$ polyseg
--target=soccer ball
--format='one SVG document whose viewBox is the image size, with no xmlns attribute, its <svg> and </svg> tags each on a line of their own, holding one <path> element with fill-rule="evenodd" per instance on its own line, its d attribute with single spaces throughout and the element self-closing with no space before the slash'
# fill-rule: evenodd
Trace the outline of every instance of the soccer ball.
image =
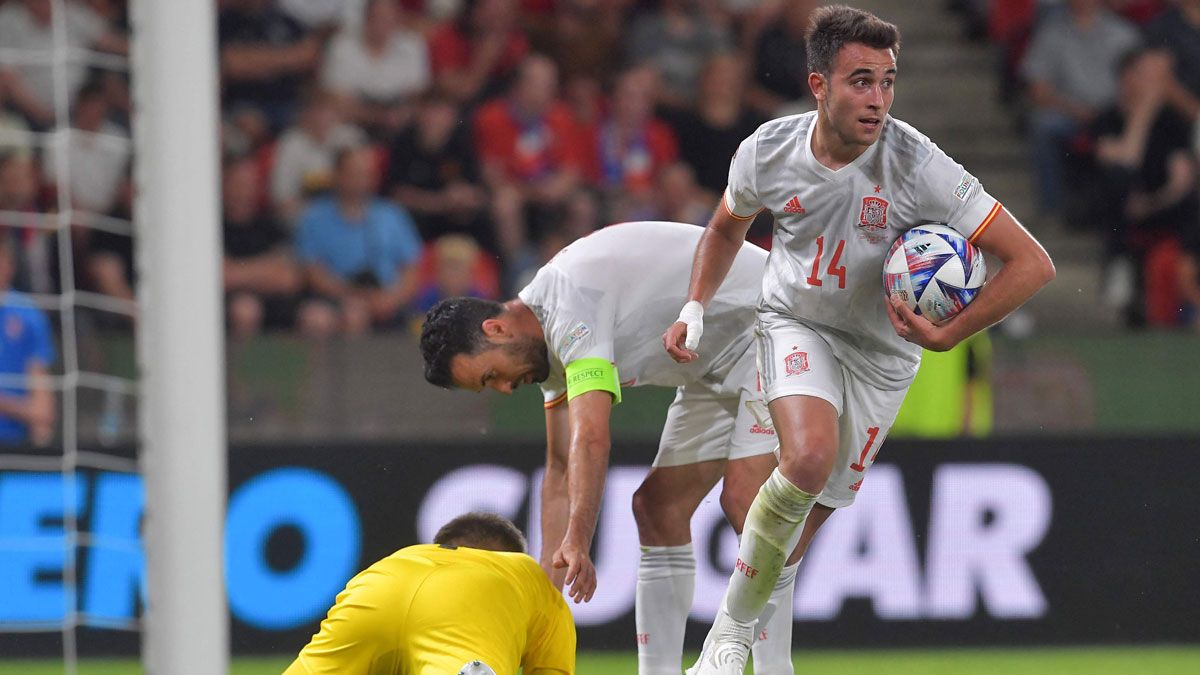
<svg viewBox="0 0 1200 675">
<path fill-rule="evenodd" d="M 959 312 L 976 297 L 986 278 L 984 256 L 962 234 L 944 224 L 929 223 L 919 225 L 907 231 L 894 242 L 885 259 L 883 279 L 888 296 L 897 295 L 917 314 L 924 316 L 936 324 L 943 323 Z"/>
</svg>

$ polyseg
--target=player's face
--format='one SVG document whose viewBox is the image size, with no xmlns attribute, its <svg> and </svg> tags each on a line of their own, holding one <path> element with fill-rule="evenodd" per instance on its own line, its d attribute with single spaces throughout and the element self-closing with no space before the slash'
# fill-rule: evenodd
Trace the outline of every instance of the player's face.
<svg viewBox="0 0 1200 675">
<path fill-rule="evenodd" d="M 547 348 L 544 340 L 526 336 L 514 336 L 511 340 L 471 355 L 459 355 L 453 360 L 452 373 L 457 387 L 477 392 L 489 387 L 502 393 L 510 394 L 522 384 L 542 383 L 549 376 L 549 365 Z"/>
<path fill-rule="evenodd" d="M 878 140 L 894 98 L 893 85 L 897 74 L 895 54 L 889 49 L 875 49 L 860 43 L 848 43 L 841 48 L 836 58 L 829 79 L 814 72 L 814 90 L 819 106 L 823 107 L 830 126 L 844 145 L 868 146 Z"/>
</svg>

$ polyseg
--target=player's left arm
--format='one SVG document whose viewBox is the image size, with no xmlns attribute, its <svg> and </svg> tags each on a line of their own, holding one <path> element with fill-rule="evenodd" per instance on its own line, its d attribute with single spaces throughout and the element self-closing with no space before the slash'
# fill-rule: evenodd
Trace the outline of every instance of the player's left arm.
<svg viewBox="0 0 1200 675">
<path fill-rule="evenodd" d="M 596 573 L 590 557 L 590 549 L 603 493 L 611 445 L 609 422 L 615 395 L 606 389 L 593 389 L 572 397 L 569 403 L 570 445 L 567 471 L 568 487 L 568 520 L 565 534 L 553 560 L 555 568 L 566 569 L 565 583 L 570 586 L 569 595 L 575 602 L 590 601 L 596 589 Z"/>
<path fill-rule="evenodd" d="M 999 259 L 1002 264 L 1000 271 L 983 287 L 978 296 L 957 315 L 942 325 L 935 325 L 923 316 L 918 316 L 897 297 L 893 297 L 885 305 L 896 332 L 901 337 L 932 351 L 947 351 L 968 337 L 998 322 L 1025 302 L 1055 277 L 1055 267 L 1044 248 L 1006 209 L 1002 208 L 973 242 L 977 247 Z"/>
</svg>

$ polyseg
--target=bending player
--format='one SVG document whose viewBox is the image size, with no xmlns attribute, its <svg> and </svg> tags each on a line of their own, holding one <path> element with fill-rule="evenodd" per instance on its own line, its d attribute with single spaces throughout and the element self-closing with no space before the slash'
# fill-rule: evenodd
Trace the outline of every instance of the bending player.
<svg viewBox="0 0 1200 675">
<path fill-rule="evenodd" d="M 350 580 L 308 645 L 304 647 L 284 675 L 307 675 L 357 673 L 375 675 L 517 675 L 519 668 L 525 674 L 572 675 L 575 671 L 575 629 L 569 607 L 538 564 L 525 553 L 525 538 L 511 522 L 490 513 L 470 513 L 451 520 L 434 536 L 434 544 L 407 547 L 374 564 Z"/>
<path fill-rule="evenodd" d="M 724 479 L 721 507 L 739 532 L 750 502 L 775 465 L 775 439 L 758 391 L 751 326 L 767 253 L 741 242 L 730 259 L 731 272 L 710 303 L 705 355 L 682 369 L 659 349 L 660 327 L 671 320 L 686 294 L 686 277 L 702 228 L 677 223 L 645 222 L 613 225 L 572 243 L 543 268 L 518 297 L 504 304 L 466 298 L 447 299 L 428 313 L 421 340 L 428 381 L 436 385 L 478 391 L 489 387 L 508 394 L 521 384 L 541 383 L 545 402 L 547 457 L 542 497 L 543 566 L 563 568 L 575 602 L 590 599 L 597 583 L 589 552 L 601 499 L 610 449 L 610 413 L 625 386 L 646 384 L 677 387 L 653 467 L 634 496 L 633 508 L 642 549 L 635 595 L 640 674 L 680 673 L 684 630 L 692 602 L 695 566 L 690 529 L 690 517 L 720 477 Z M 789 669 L 794 576 L 774 581 L 762 627 L 767 636 L 754 646 L 756 671 L 763 673 Z"/>
<path fill-rule="evenodd" d="M 795 561 L 833 509 L 850 505 L 893 421 L 919 363 L 921 347 L 941 352 L 1004 318 L 1055 276 L 1053 264 L 1041 246 L 973 177 L 913 127 L 889 117 L 900 40 L 897 28 L 865 12 L 840 5 L 815 10 L 807 41 L 810 87 L 817 102 L 817 111 L 770 121 L 744 140 L 732 161 L 727 189 L 696 250 L 687 305 L 663 336 L 664 347 L 678 362 L 690 364 L 714 348 L 698 339 L 706 310 L 725 277 L 755 214 L 768 208 L 776 219 L 773 246 L 763 281 L 756 331 L 763 386 L 780 445 L 780 466 L 764 484 L 747 515 L 736 569 L 698 662 L 688 673 L 742 673 L 756 621 L 786 564 Z M 881 265 L 888 247 L 903 231 L 923 221 L 947 222 L 1004 265 L 964 311 L 938 327 L 882 294 Z"/>
</svg>

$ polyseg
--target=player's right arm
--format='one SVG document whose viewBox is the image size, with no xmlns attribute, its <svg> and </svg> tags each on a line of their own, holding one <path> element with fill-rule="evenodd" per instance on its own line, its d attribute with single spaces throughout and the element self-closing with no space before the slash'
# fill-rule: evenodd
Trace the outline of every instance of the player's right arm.
<svg viewBox="0 0 1200 675">
<path fill-rule="evenodd" d="M 570 438 L 569 408 L 565 400 L 555 403 L 548 403 L 545 409 L 546 425 L 547 453 L 541 495 L 541 527 L 542 545 L 538 560 L 556 588 L 561 589 L 567 571 L 553 567 L 553 556 L 566 532 L 568 517 L 568 485 L 567 472 Z"/>
<path fill-rule="evenodd" d="M 663 335 L 663 345 L 670 356 L 679 363 L 686 363 L 698 358 L 696 350 L 702 331 L 702 311 L 710 302 L 727 275 L 744 242 L 749 228 L 762 206 L 757 193 L 757 132 L 742 142 L 731 163 L 728 184 L 722 198 L 698 243 L 693 262 L 687 300 L 679 318 Z"/>
<path fill-rule="evenodd" d="M 569 594 L 575 602 L 590 601 L 596 589 L 596 572 L 590 557 L 590 550 L 603 493 L 609 458 L 611 442 L 609 423 L 616 394 L 607 389 L 593 389 L 572 397 L 569 402 L 570 438 L 569 460 L 567 470 L 568 494 L 568 517 L 566 531 L 553 560 L 554 567 L 567 570 L 564 582 L 570 586 Z"/>
</svg>

